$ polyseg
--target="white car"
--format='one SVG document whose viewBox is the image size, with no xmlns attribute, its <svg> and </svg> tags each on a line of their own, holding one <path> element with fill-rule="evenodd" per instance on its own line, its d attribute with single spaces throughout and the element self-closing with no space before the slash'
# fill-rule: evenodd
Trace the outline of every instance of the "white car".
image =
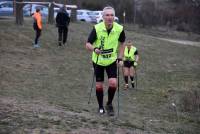
<svg viewBox="0 0 200 134">
<path fill-rule="evenodd" d="M 11 1 L 3 1 L 1 2 L 0 3 L 0 16 L 12 16 L 13 14 L 13 2 Z"/>
<path fill-rule="evenodd" d="M 60 8 L 55 7 L 54 10 L 54 18 L 56 18 L 57 14 L 60 9 Z M 66 10 L 69 15 L 70 18 L 71 15 L 71 10 Z"/>
<path fill-rule="evenodd" d="M 95 23 L 98 23 L 103 21 L 103 16 L 102 18 L 103 14 L 103 11 L 93 11 L 93 16 L 96 20 Z M 115 16 L 114 20 L 117 22 L 119 21 L 118 17 Z"/>
<path fill-rule="evenodd" d="M 76 20 L 77 19 L 79 21 L 92 22 L 93 22 L 92 15 L 92 11 L 88 10 L 83 10 L 85 9 L 81 10 L 77 10 Z"/>
<path fill-rule="evenodd" d="M 13 10 L 13 1 L 9 0 L 11 1 L 1 1 L 0 4 L 0 16 L 13 16 L 14 15 Z M 25 15 L 28 14 L 27 10 L 23 10 L 23 14 Z"/>
<path fill-rule="evenodd" d="M 31 14 L 32 14 L 37 10 L 35 9 L 40 9 L 41 14 L 43 19 L 47 18 L 48 16 L 48 7 L 43 5 L 33 4 L 26 4 L 23 8 L 24 11 L 27 11 L 25 15 L 24 13 L 24 16 L 31 16 Z"/>
</svg>

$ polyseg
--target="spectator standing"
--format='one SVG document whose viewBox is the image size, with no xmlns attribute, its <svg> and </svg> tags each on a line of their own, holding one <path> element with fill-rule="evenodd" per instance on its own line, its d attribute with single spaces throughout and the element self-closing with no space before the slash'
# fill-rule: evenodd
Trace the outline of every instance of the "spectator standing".
<svg viewBox="0 0 200 134">
<path fill-rule="evenodd" d="M 68 31 L 68 27 L 70 22 L 70 18 L 68 13 L 67 13 L 65 5 L 63 5 L 60 9 L 56 17 L 56 25 L 58 28 L 58 45 L 60 46 L 65 45 L 65 44 L 67 41 Z"/>
<path fill-rule="evenodd" d="M 36 48 L 40 47 L 39 43 L 38 42 L 40 35 L 41 37 L 42 25 L 42 17 L 40 11 L 40 9 L 36 9 L 36 11 L 32 16 L 34 20 L 33 25 L 34 31 L 35 29 L 35 34 L 34 47 Z"/>
</svg>

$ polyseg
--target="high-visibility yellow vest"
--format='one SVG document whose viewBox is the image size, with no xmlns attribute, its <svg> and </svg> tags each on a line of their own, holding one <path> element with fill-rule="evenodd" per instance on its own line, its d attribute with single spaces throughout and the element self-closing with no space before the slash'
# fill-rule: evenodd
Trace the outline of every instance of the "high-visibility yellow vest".
<svg viewBox="0 0 200 134">
<path fill-rule="evenodd" d="M 135 61 L 135 55 L 134 55 L 136 51 L 136 47 L 133 46 L 131 46 L 130 50 L 128 50 L 128 47 L 126 46 L 124 51 L 124 58 L 123 59 L 124 61 Z M 128 51 L 129 51 L 129 52 Z"/>
<path fill-rule="evenodd" d="M 113 27 L 110 32 L 108 36 L 108 34 L 107 30 L 105 26 L 104 22 L 102 22 L 100 23 L 95 25 L 96 35 L 97 33 L 97 38 L 93 45 L 96 47 L 100 48 L 102 51 L 102 53 L 98 55 L 94 52 L 92 54 L 92 61 L 97 64 L 103 66 L 107 66 L 111 64 L 115 61 L 116 61 L 117 57 L 117 52 L 119 43 L 118 40 L 121 33 L 124 27 L 115 22 L 113 22 Z M 97 59 L 98 57 L 98 61 Z"/>
</svg>

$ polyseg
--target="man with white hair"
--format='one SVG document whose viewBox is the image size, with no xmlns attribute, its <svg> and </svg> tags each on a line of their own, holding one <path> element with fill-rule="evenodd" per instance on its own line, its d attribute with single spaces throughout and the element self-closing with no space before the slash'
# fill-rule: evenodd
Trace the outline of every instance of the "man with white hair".
<svg viewBox="0 0 200 134">
<path fill-rule="evenodd" d="M 107 111 L 108 115 L 114 116 L 114 111 L 112 103 L 116 91 L 117 85 L 117 63 L 122 64 L 122 59 L 124 50 L 125 34 L 125 33 L 122 26 L 114 21 L 115 14 L 115 10 L 112 7 L 108 6 L 103 9 L 103 22 L 101 22 L 95 25 L 88 38 L 88 40 L 86 44 L 86 49 L 87 49 L 92 52 L 92 59 L 94 70 L 94 72 L 96 76 L 96 93 L 97 99 L 99 106 L 99 111 L 97 111 L 101 114 L 104 114 L 105 112 L 103 104 L 103 93 L 104 71 L 105 69 L 108 77 L 108 100 L 105 107 Z"/>
</svg>

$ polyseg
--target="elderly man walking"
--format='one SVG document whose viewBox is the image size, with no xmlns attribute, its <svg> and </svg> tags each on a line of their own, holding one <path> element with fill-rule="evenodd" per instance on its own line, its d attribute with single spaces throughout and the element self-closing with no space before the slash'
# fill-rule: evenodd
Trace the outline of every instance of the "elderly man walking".
<svg viewBox="0 0 200 134">
<path fill-rule="evenodd" d="M 105 7 L 103 10 L 103 22 L 100 23 L 95 25 L 88 38 L 88 40 L 86 44 L 86 48 L 90 51 L 92 52 L 92 59 L 94 70 L 94 72 L 96 76 L 96 95 L 99 107 L 98 111 L 100 114 L 104 114 L 105 112 L 103 101 L 103 97 L 104 93 L 103 89 L 104 75 L 104 71 L 105 69 L 108 77 L 108 100 L 105 107 L 107 111 L 108 115 L 113 116 L 114 114 L 114 110 L 112 102 L 113 101 L 117 86 L 117 63 L 122 64 L 123 53 L 124 51 L 125 33 L 122 26 L 114 21 L 115 14 L 115 10 L 111 7 Z"/>
</svg>

